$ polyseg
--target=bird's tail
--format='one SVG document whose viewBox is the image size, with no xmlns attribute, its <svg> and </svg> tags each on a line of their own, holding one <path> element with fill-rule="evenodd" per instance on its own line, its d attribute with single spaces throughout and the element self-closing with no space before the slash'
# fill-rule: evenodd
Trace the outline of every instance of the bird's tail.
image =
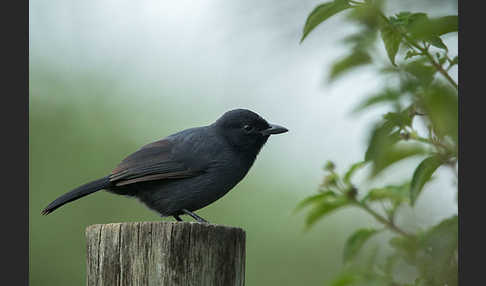
<svg viewBox="0 0 486 286">
<path fill-rule="evenodd" d="M 107 187 L 110 185 L 109 177 L 108 176 L 93 181 L 80 186 L 69 192 L 61 196 L 52 202 L 45 208 L 41 212 L 42 215 L 47 215 L 66 203 L 76 200 L 80 198 Z"/>
</svg>

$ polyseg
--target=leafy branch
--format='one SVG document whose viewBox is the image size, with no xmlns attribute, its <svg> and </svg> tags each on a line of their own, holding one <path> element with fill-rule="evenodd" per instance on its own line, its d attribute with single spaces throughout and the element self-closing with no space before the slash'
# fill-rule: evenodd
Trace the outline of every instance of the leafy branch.
<svg viewBox="0 0 486 286">
<path fill-rule="evenodd" d="M 415 48 L 419 50 L 419 53 L 414 53 L 417 55 L 421 55 L 426 57 L 429 61 L 437 70 L 439 72 L 444 76 L 449 83 L 454 86 L 457 91 L 458 85 L 455 81 L 449 74 L 446 70 L 444 70 L 441 64 L 435 61 L 433 57 L 429 52 L 430 45 L 425 42 L 423 47 L 415 41 L 412 37 L 407 34 L 407 32 L 402 29 L 398 29 L 398 31 L 403 38 L 410 45 Z M 377 11 L 383 21 L 386 21 L 388 25 L 392 25 L 388 17 L 386 17 L 381 11 Z M 451 65 L 449 68 L 450 69 Z"/>
<path fill-rule="evenodd" d="M 395 110 L 385 114 L 372 130 L 364 160 L 352 165 L 343 176 L 336 173 L 334 163 L 330 162 L 325 166 L 326 174 L 317 194 L 307 198 L 298 205 L 296 209 L 310 208 L 306 220 L 307 228 L 333 212 L 346 207 L 356 207 L 362 209 L 395 235 L 389 242 L 395 251 L 382 268 L 372 259 L 372 267 L 352 271 L 345 269 L 331 285 L 354 285 L 361 283 L 384 283 L 388 285 L 412 285 L 395 282 L 393 270 L 396 261 L 403 260 L 417 268 L 419 274 L 414 281 L 414 285 L 457 285 L 457 216 L 445 220 L 425 231 L 406 231 L 394 222 L 399 207 L 407 203 L 413 207 L 425 186 L 437 169 L 442 166 L 451 167 L 457 178 L 458 110 L 457 82 L 448 74 L 452 67 L 458 64 L 458 57 L 449 58 L 448 49 L 440 37 L 446 33 L 457 32 L 457 15 L 447 16 L 431 19 L 424 13 L 403 12 L 387 17 L 382 11 L 384 0 L 335 0 L 317 6 L 309 15 L 305 24 L 301 42 L 320 24 L 335 15 L 349 9 L 348 19 L 362 27 L 359 32 L 346 38 L 346 43 L 352 44 L 350 55 L 336 61 L 331 68 L 329 80 L 333 80 L 356 68 L 374 63 L 370 53 L 374 50 L 375 35 L 379 32 L 392 66 L 380 69 L 382 76 L 397 76 L 398 83 L 385 86 L 383 90 L 370 96 L 354 110 L 361 111 L 379 104 L 391 104 Z M 359 192 L 351 181 L 353 174 L 367 164 L 372 168 L 368 179 L 372 179 L 395 163 L 417 155 L 423 157 L 410 179 L 400 184 L 385 186 Z M 376 229 L 362 228 L 353 233 L 346 242 L 343 254 L 343 260 L 348 267 L 368 239 L 382 231 Z M 421 134 L 414 129 L 413 124 L 416 115 L 427 125 L 429 133 Z M 404 61 L 397 64 L 395 59 L 402 46 L 406 51 Z M 384 216 L 372 206 L 379 202 L 383 208 Z M 434 78 L 435 73 L 439 73 L 444 77 Z M 432 47 L 439 49 L 434 56 Z M 405 108 L 403 102 L 409 103 Z"/>
<path fill-rule="evenodd" d="M 426 57 L 432 65 L 436 68 L 438 72 L 442 74 L 451 85 L 458 89 L 458 85 L 455 81 L 442 66 L 439 62 L 436 61 L 429 51 L 430 43 L 431 42 L 441 48 L 448 49 L 442 42 L 439 37 L 441 33 L 452 32 L 457 32 L 457 17 L 451 21 L 450 17 L 443 19 L 442 23 L 432 23 L 424 13 L 407 13 L 411 16 L 419 16 L 421 17 L 416 17 L 418 21 L 411 27 L 412 33 L 415 32 L 417 26 L 434 24 L 437 26 L 445 25 L 452 26 L 452 28 L 437 28 L 419 35 L 419 39 L 424 39 L 422 47 L 414 37 L 410 35 L 410 29 L 406 29 L 407 27 L 402 25 L 400 26 L 395 26 L 396 32 L 399 33 L 401 38 L 406 41 L 407 46 L 416 48 L 419 52 L 415 52 L 415 55 L 421 55 Z M 375 13 L 379 16 L 386 26 L 391 27 L 394 25 L 389 17 L 385 16 L 383 12 L 371 1 L 360 2 L 352 0 L 348 2 L 355 5 L 350 7 L 364 7 L 375 10 Z M 448 71 L 453 65 L 452 60 L 448 59 L 449 65 Z"/>
<path fill-rule="evenodd" d="M 335 210 L 337 205 L 340 207 L 349 206 L 355 206 L 365 211 L 390 230 L 404 236 L 410 237 L 414 235 L 407 232 L 396 225 L 391 216 L 387 218 L 380 214 L 367 203 L 384 199 L 388 199 L 393 201 L 394 205 L 393 209 L 385 209 L 390 214 L 394 213 L 401 203 L 407 201 L 408 197 L 404 191 L 401 195 L 394 194 L 394 195 L 383 194 L 383 189 L 373 189 L 366 197 L 361 200 L 357 200 L 358 191 L 351 182 L 352 175 L 360 168 L 364 167 L 367 162 L 360 162 L 351 166 L 342 180 L 340 175 L 335 172 L 334 167 L 334 163 L 328 162 L 325 169 L 328 173 L 325 177 L 320 189 L 321 194 L 309 198 L 300 203 L 296 210 L 312 205 L 314 206 L 313 216 L 311 220 L 308 220 L 308 227 L 315 223 L 317 215 L 318 217 L 330 214 L 331 210 Z M 327 196 L 332 196 L 334 200 L 323 200 Z"/>
</svg>

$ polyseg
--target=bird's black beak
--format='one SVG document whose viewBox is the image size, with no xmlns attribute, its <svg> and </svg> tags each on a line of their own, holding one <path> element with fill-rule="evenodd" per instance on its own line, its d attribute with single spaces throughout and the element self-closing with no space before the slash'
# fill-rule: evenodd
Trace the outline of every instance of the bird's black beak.
<svg viewBox="0 0 486 286">
<path fill-rule="evenodd" d="M 264 135 L 268 135 L 284 133 L 288 131 L 288 129 L 284 127 L 278 125 L 272 124 L 270 124 L 270 127 L 260 132 Z"/>
</svg>

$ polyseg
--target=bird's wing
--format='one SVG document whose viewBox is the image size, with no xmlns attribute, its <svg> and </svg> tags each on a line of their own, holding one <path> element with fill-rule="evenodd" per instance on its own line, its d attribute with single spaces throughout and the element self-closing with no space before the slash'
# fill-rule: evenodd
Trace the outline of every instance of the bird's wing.
<svg viewBox="0 0 486 286">
<path fill-rule="evenodd" d="M 185 178 L 195 176 L 201 173 L 201 170 L 191 169 L 182 162 L 171 158 L 171 152 L 173 145 L 168 139 L 163 139 L 144 146 L 140 149 L 127 157 L 112 171 L 109 177 L 111 181 L 117 186 L 121 186 L 144 181 L 149 181 L 167 179 Z"/>
</svg>

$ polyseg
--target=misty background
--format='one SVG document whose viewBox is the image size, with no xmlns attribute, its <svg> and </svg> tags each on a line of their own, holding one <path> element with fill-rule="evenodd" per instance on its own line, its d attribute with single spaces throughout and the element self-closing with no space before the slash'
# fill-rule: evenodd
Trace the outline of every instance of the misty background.
<svg viewBox="0 0 486 286">
<path fill-rule="evenodd" d="M 371 68 L 363 68 L 329 85 L 326 80 L 332 62 L 348 51 L 340 40 L 355 29 L 344 23 L 340 14 L 317 28 L 303 43 L 299 44 L 302 29 L 308 14 L 322 1 L 299 0 L 289 1 L 106 1 L 51 1 L 29 0 L 29 90 L 29 135 L 30 285 L 84 285 L 86 245 L 84 231 L 88 225 L 124 221 L 157 221 L 162 219 L 136 200 L 99 192 L 67 205 L 46 217 L 40 215 L 41 209 L 60 195 L 85 182 L 105 175 L 126 156 L 144 145 L 186 128 L 210 124 L 226 111 L 235 108 L 246 108 L 256 112 L 269 121 L 287 127 L 290 132 L 269 139 L 246 178 L 223 198 L 197 213 L 214 223 L 242 227 L 247 232 L 246 285 L 325 285 L 340 269 L 344 240 L 359 225 L 376 223 L 361 210 L 343 209 L 322 220 L 310 231 L 304 232 L 305 212 L 293 214 L 297 202 L 315 192 L 322 179 L 322 167 L 327 160 L 334 160 L 339 172 L 363 158 L 370 129 L 385 109 L 355 115 L 350 112 L 368 94 L 382 85 Z M 398 223 L 410 228 L 425 227 L 458 212 L 452 171 L 439 169 L 413 209 L 402 208 Z M 433 16 L 457 13 L 457 1 L 415 1 L 389 1 L 388 14 L 406 10 L 426 12 Z M 397 164 L 375 179 L 375 184 L 382 185 L 413 174 L 413 167 L 420 161 L 412 158 Z M 444 39 L 452 55 L 457 54 L 457 35 L 446 35 Z M 366 168 L 357 177 L 366 178 Z"/>
</svg>

